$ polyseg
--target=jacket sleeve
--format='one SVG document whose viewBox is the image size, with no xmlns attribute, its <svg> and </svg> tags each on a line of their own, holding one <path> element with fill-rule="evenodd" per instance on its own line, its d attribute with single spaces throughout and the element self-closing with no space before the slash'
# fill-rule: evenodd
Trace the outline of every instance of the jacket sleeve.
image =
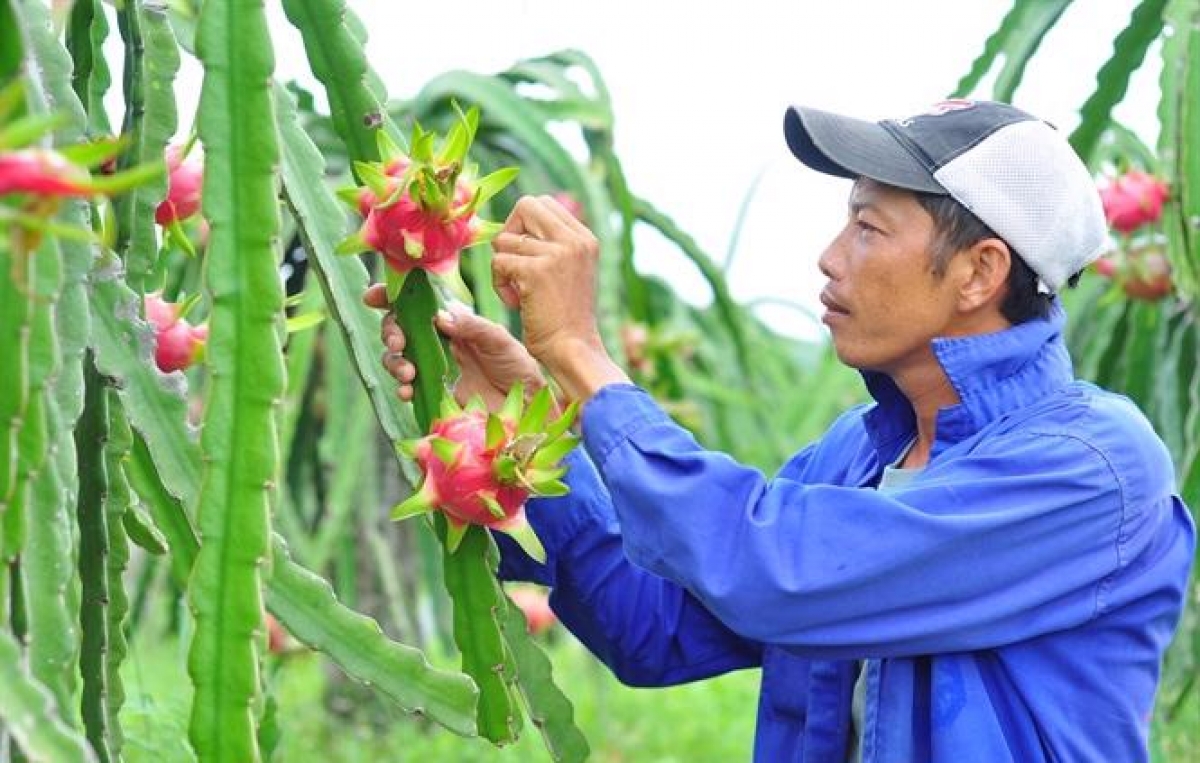
<svg viewBox="0 0 1200 763">
<path fill-rule="evenodd" d="M 773 481 L 725 456 L 703 449 L 643 392 L 629 385 L 607 386 L 584 407 L 584 442 L 609 489 L 623 532 L 626 553 L 635 563 L 684 587 L 733 630 L 754 641 L 777 644 L 806 657 L 832 659 L 897 656 L 990 648 L 1084 623 L 1105 610 L 1116 574 L 1153 532 L 1154 516 L 1128 513 L 1119 482 L 1106 458 L 1069 432 L 1000 434 L 967 453 L 931 464 L 909 488 L 884 494 L 871 488 L 802 483 L 799 469 L 785 469 Z M 1170 506 L 1171 497 L 1164 494 L 1156 504 Z"/>
<path fill-rule="evenodd" d="M 546 551 L 546 564 L 537 563 L 503 532 L 494 534 L 501 551 L 500 578 L 528 580 L 552 587 L 550 605 L 562 623 L 623 682 L 635 686 L 664 686 L 682 683 L 761 664 L 761 646 L 727 628 L 683 588 L 631 564 L 624 554 L 620 533 L 608 493 L 582 447 L 567 456 L 569 494 L 559 498 L 531 499 L 525 513 Z"/>
</svg>

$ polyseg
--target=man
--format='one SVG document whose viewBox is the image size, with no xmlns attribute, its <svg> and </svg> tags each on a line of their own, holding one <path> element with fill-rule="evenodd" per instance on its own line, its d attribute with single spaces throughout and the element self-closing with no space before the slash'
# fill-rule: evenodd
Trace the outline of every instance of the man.
<svg viewBox="0 0 1200 763">
<path fill-rule="evenodd" d="M 1161 658 L 1180 617 L 1194 545 L 1194 525 L 1175 491 L 1170 454 L 1130 401 L 1075 379 L 1061 335 L 1064 317 L 1054 294 L 1100 253 L 1106 230 L 1093 180 L 1061 135 L 1044 122 L 1005 104 L 954 100 L 909 118 L 872 123 L 802 107 L 787 110 L 784 133 L 795 156 L 814 170 L 854 179 L 845 226 L 820 257 L 826 322 L 840 360 L 860 370 L 876 402 L 845 412 L 820 439 L 798 452 L 772 479 L 700 446 L 623 373 L 601 344 L 594 313 L 596 242 L 588 230 L 548 198 L 522 198 L 494 242 L 497 290 L 521 315 L 527 354 L 502 328 L 462 312 L 439 320 L 463 368 L 459 394 L 485 391 L 494 405 L 513 380 L 537 380 L 539 360 L 568 397 L 581 401 L 584 447 L 570 457 L 570 496 L 530 501 L 527 514 L 549 554 L 542 566 L 502 537 L 502 576 L 550 585 L 552 606 L 563 623 L 626 683 L 658 687 L 752 666 L 763 667 L 754 760 L 766 762 L 1144 761 Z M 408 398 L 415 369 L 392 356 L 387 363 Z M 383 334 L 393 354 L 404 344 L 397 328 L 388 323 Z"/>
</svg>

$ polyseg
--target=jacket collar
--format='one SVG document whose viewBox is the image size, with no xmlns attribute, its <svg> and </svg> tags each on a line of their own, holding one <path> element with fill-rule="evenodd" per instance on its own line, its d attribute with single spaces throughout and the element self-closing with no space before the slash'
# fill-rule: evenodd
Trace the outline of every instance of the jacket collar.
<svg viewBox="0 0 1200 763">
<path fill-rule="evenodd" d="M 934 353 L 961 400 L 959 404 L 941 409 L 938 414 L 936 437 L 931 457 L 974 434 L 1002 415 L 1030 404 L 1073 380 L 1072 363 L 1062 338 L 1065 314 L 1057 300 L 1048 319 L 1029 321 L 996 333 L 932 340 Z M 886 460 L 915 434 L 915 417 L 910 403 L 888 375 L 866 371 L 861 373 L 876 404 L 865 415 L 865 425 L 876 451 Z"/>
</svg>

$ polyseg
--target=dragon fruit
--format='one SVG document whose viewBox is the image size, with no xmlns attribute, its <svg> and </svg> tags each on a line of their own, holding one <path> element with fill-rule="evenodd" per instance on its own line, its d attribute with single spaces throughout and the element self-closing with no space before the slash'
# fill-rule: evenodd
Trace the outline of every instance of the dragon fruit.
<svg viewBox="0 0 1200 763">
<path fill-rule="evenodd" d="M 155 331 L 155 363 L 163 373 L 184 370 L 203 358 L 208 338 L 208 326 L 204 324 L 192 326 L 183 316 L 185 310 L 180 304 L 167 302 L 157 293 L 150 293 L 144 297 L 145 316 Z"/>
<path fill-rule="evenodd" d="M 1109 224 L 1113 229 L 1125 233 L 1129 233 L 1144 225 L 1159 220 L 1163 205 L 1169 194 L 1168 185 L 1161 180 L 1140 170 L 1131 170 L 1113 181 L 1100 191 L 1103 208 Z"/>
<path fill-rule="evenodd" d="M 356 254 L 370 249 L 379 252 L 392 270 L 403 275 L 416 268 L 440 275 L 456 269 L 462 250 L 491 240 L 501 225 L 481 220 L 476 211 L 516 177 L 517 168 L 502 169 L 478 180 L 471 180 L 476 171 L 464 161 L 478 126 L 478 110 L 473 108 L 456 123 L 435 150 L 435 135 L 415 126 L 407 154 L 381 129 L 377 134 L 380 162 L 354 162 L 355 172 L 366 186 L 343 189 L 338 195 L 365 219 L 360 229 L 337 246 L 339 254 Z"/>
<path fill-rule="evenodd" d="M 464 410 L 449 396 L 444 397 L 441 414 L 427 436 L 404 444 L 405 453 L 416 460 L 425 475 L 419 488 L 393 510 L 392 519 L 401 519 L 435 510 L 445 513 L 449 529 L 447 543 L 451 551 L 456 549 L 469 525 L 478 525 L 506 531 L 521 523 L 523 506 L 530 496 L 565 495 L 568 487 L 559 480 L 567 470 L 558 463 L 577 443 L 579 438 L 567 432 L 577 410 L 573 403 L 558 418 L 546 424 L 553 400 L 548 388 L 541 389 L 525 407 L 523 385 L 517 384 L 511 390 L 499 413 L 488 413 L 478 398 L 472 400 Z"/>
<path fill-rule="evenodd" d="M 158 224 L 164 227 L 189 219 L 200 210 L 203 179 L 203 166 L 199 161 L 185 159 L 183 147 L 177 144 L 167 147 L 165 156 L 169 174 L 167 196 L 156 208 L 155 219 Z"/>
</svg>

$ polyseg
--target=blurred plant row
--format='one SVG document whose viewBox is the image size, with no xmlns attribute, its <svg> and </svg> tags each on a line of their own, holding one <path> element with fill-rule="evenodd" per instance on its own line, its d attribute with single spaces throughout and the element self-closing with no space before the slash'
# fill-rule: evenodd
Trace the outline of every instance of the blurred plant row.
<svg viewBox="0 0 1200 763">
<path fill-rule="evenodd" d="M 362 53 L 365 31 L 341 0 L 286 0 L 283 5 L 323 93 L 272 80 L 271 40 L 261 8 L 246 0 L 105 5 L 98 1 L 0 0 L 0 345 L 9 370 L 0 377 L 0 714 L 0 760 L 121 760 L 127 732 L 164 739 L 123 706 L 122 673 L 128 645 L 170 631 L 188 646 L 190 726 L 165 759 L 268 760 L 279 746 L 276 698 L 263 668 L 300 650 L 321 651 L 342 677 L 326 685 L 326 702 L 371 696 L 460 734 L 503 744 L 536 729 L 554 760 L 582 760 L 589 750 L 539 642 L 552 619 L 538 590 L 497 585 L 491 536 L 474 527 L 450 544 L 442 516 L 395 524 L 389 510 L 416 492 L 422 474 L 400 444 L 427 434 L 429 420 L 399 399 L 380 363 L 379 315 L 360 302 L 365 285 L 385 278 L 386 244 L 359 256 L 337 256 L 360 222 L 337 201 L 336 188 L 373 182 L 362 170 L 408 135 L 451 134 L 467 106 L 478 110 L 470 156 L 482 169 L 521 168 L 478 200 L 480 216 L 500 221 L 522 193 L 554 194 L 596 232 L 602 247 L 601 329 L 615 357 L 705 444 L 769 471 L 866 393 L 826 347 L 783 337 L 731 294 L 722 268 L 657 205 L 631 188 L 614 147 L 615 114 L 602 74 L 585 52 L 563 51 L 520 62 L 495 75 L 448 71 L 405 99 L 392 99 Z M 1069 338 L 1080 375 L 1133 396 L 1172 448 L 1185 500 L 1200 506 L 1200 388 L 1196 361 L 1200 250 L 1200 166 L 1192 137 L 1200 133 L 1200 1 L 1142 0 L 1117 38 L 1070 140 L 1096 173 L 1113 233 L 1111 250 L 1065 299 L 1073 316 Z M 1015 99 L 1026 66 L 1071 1 L 1017 0 L 954 93 Z M 519 335 L 520 323 L 492 289 L 488 247 L 474 247 L 448 278 L 412 278 L 435 302 L 450 292 Z M 1161 132 L 1152 146 L 1112 116 L 1152 49 L 1162 58 Z M 633 241 L 640 226 L 668 240 L 703 277 L 710 294 L 702 301 L 638 270 Z M 1162 709 L 1168 721 L 1195 681 L 1200 635 L 1193 606 L 1167 661 Z M 197 56 L 206 70 L 198 111 L 171 95 L 182 56 Z M 104 43 L 119 36 L 122 77 L 119 120 L 104 107 L 114 86 Z M 385 162 L 374 181 L 381 196 L 392 173 Z"/>
</svg>

